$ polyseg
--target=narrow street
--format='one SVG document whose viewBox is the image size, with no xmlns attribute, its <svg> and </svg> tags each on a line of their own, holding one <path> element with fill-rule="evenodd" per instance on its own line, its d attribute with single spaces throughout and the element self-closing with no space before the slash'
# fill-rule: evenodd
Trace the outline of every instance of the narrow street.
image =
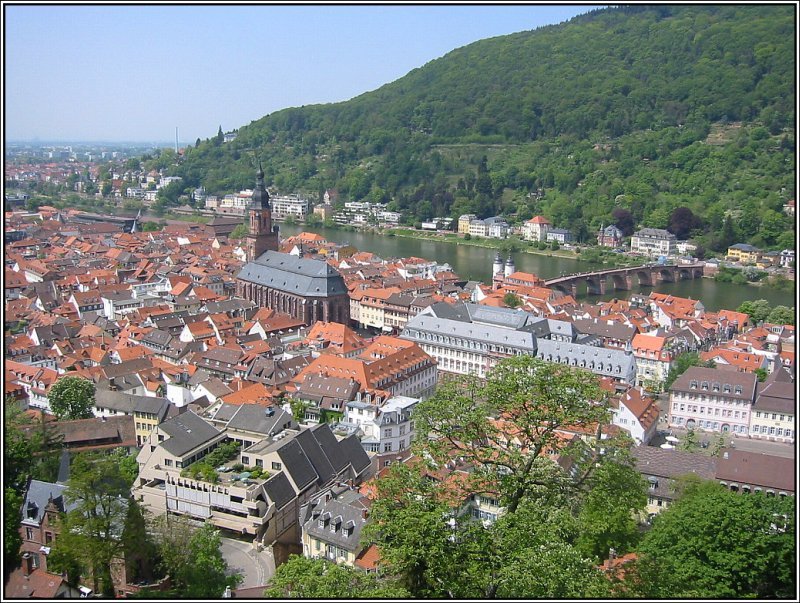
<svg viewBox="0 0 800 603">
<path fill-rule="evenodd" d="M 275 565 L 271 549 L 265 549 L 259 552 L 252 543 L 225 537 L 221 537 L 221 551 L 227 563 L 230 573 L 240 573 L 244 579 L 238 588 L 249 588 L 265 585 L 275 572 Z"/>
</svg>

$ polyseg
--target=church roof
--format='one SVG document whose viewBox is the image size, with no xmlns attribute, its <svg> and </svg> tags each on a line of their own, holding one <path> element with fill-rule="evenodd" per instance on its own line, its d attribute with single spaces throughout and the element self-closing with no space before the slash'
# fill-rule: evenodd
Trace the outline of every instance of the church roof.
<svg viewBox="0 0 800 603">
<path fill-rule="evenodd" d="M 297 257 L 292 255 L 273 251 L 267 251 L 253 261 L 247 263 L 237 275 L 238 279 L 304 297 L 315 297 L 324 298 L 337 295 L 347 295 L 347 289 L 343 279 L 339 273 L 324 261 Z"/>
</svg>

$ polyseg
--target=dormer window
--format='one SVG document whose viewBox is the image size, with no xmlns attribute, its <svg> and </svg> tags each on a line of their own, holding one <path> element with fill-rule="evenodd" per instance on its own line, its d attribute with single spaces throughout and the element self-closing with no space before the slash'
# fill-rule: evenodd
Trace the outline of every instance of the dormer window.
<svg viewBox="0 0 800 603">
<path fill-rule="evenodd" d="M 691 390 L 692 389 L 696 389 L 698 386 L 698 381 L 696 380 L 692 380 L 690 383 Z"/>
<path fill-rule="evenodd" d="M 725 384 L 724 383 L 723 388 L 724 393 L 729 393 L 731 392 L 731 388 L 730 384 Z"/>
<path fill-rule="evenodd" d="M 703 381 L 701 386 L 703 390 L 708 390 L 709 388 L 709 382 L 707 381 Z"/>
<path fill-rule="evenodd" d="M 712 386 L 713 390 L 713 391 L 717 392 L 720 391 L 720 383 L 718 382 L 714 382 Z"/>
<path fill-rule="evenodd" d="M 743 389 L 741 385 L 736 385 L 735 388 L 735 393 L 737 394 L 741 394 L 743 393 Z"/>
</svg>

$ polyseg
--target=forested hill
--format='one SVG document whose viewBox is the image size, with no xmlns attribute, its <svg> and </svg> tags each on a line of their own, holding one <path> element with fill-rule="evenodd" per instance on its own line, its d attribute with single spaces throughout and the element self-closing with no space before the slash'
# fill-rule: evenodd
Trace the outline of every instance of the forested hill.
<svg viewBox="0 0 800 603">
<path fill-rule="evenodd" d="M 562 24 L 480 41 L 455 50 L 374 91 L 341 103 L 291 108 L 271 114 L 240 128 L 235 142 L 223 143 L 216 136 L 192 146 L 172 173 L 183 176 L 187 188 L 203 184 L 210 193 L 225 193 L 252 186 L 254 154 L 262 156 L 267 182 L 281 192 L 337 190 L 341 199 L 385 201 L 420 219 L 473 211 L 482 216 L 500 213 L 518 221 L 539 213 L 587 238 L 602 224 L 610 223 L 613 211 L 636 226 L 668 227 L 676 208 L 687 207 L 693 212 L 685 227 L 707 246 L 719 247 L 732 237 L 767 246 L 785 245 L 778 237 L 790 228 L 779 209 L 794 192 L 795 8 L 787 5 L 713 6 L 685 5 L 602 9 Z"/>
</svg>

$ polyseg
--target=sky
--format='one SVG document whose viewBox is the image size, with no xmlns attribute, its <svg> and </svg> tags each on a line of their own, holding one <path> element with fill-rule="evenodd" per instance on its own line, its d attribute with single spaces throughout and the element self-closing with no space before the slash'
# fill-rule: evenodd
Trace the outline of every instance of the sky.
<svg viewBox="0 0 800 603">
<path fill-rule="evenodd" d="M 4 137 L 6 141 L 112 141 L 153 142 L 174 141 L 176 126 L 181 144 L 214 136 L 220 126 L 226 131 L 244 126 L 272 112 L 289 107 L 344 101 L 397 80 L 412 70 L 472 42 L 566 21 L 599 6 L 578 4 L 472 5 L 268 5 L 16 5 L 4 2 Z"/>
</svg>

